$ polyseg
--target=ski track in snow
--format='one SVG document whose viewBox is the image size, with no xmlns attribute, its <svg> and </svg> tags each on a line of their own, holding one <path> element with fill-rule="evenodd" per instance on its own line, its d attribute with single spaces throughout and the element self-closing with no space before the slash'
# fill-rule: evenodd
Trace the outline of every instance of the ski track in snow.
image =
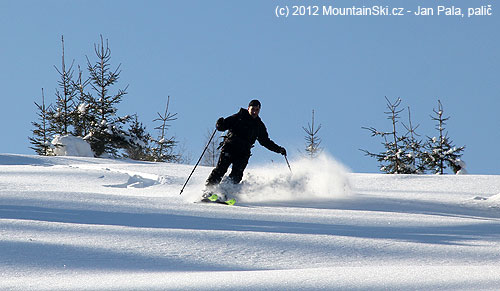
<svg viewBox="0 0 500 291">
<path fill-rule="evenodd" d="M 287 174 L 288 167 L 250 167 L 236 195 L 238 206 L 191 203 L 197 198 L 211 169 L 203 167 L 198 168 L 182 196 L 178 193 L 193 166 L 71 157 L 46 157 L 0 154 L 0 228 L 1 272 L 0 290 L 312 290 L 325 289 L 334 290 L 499 290 L 500 280 L 500 176 L 423 176 L 368 174 L 351 174 L 331 158 L 316 162 L 292 161 L 293 175 Z"/>
</svg>

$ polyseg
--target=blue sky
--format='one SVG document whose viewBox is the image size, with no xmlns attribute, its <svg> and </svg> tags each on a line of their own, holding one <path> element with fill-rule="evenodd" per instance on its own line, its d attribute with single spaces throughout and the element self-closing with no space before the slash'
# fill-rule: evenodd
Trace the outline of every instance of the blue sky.
<svg viewBox="0 0 500 291">
<path fill-rule="evenodd" d="M 60 66 L 62 34 L 65 39 L 66 61 L 86 67 L 85 55 L 93 59 L 93 44 L 99 41 L 100 34 L 109 41 L 112 52 L 112 65 L 122 64 L 121 78 L 115 90 L 129 85 L 128 93 L 119 107 L 120 114 L 137 114 L 152 133 L 156 112 L 164 110 L 167 96 L 171 95 L 171 108 L 179 117 L 170 130 L 184 146 L 195 163 L 204 145 L 206 132 L 212 129 L 218 117 L 227 116 L 246 106 L 251 99 L 259 98 L 263 105 L 261 115 L 273 140 L 287 148 L 292 157 L 305 147 L 303 128 L 310 121 L 312 109 L 316 111 L 316 122 L 323 124 L 320 133 L 323 148 L 355 172 L 378 172 L 378 162 L 364 156 L 360 148 L 376 151 L 382 150 L 380 142 L 360 127 L 372 126 L 382 130 L 390 129 L 390 124 L 385 115 L 385 96 L 392 100 L 401 97 L 404 108 L 410 105 L 414 124 L 420 124 L 418 132 L 423 136 L 435 136 L 434 125 L 429 116 L 440 98 L 447 115 L 451 116 L 447 128 L 450 136 L 456 145 L 467 145 L 463 158 L 467 163 L 469 172 L 476 174 L 499 174 L 500 114 L 500 84 L 498 80 L 500 64 L 499 10 L 493 1 L 445 1 L 449 5 L 464 8 L 493 4 L 493 15 L 477 17 L 435 16 L 309 16 L 278 18 L 274 14 L 276 6 L 310 5 L 343 7 L 381 5 L 415 10 L 417 6 L 435 7 L 444 1 L 199 1 L 20 1 L 0 2 L 0 30 L 2 38 L 0 49 L 2 104 L 0 111 L 2 139 L 0 153 L 35 154 L 29 147 L 30 122 L 36 119 L 34 101 L 40 102 L 42 87 L 48 102 L 53 102 L 58 76 L 53 65 Z M 281 157 L 257 145 L 251 163 L 283 162 Z"/>
</svg>

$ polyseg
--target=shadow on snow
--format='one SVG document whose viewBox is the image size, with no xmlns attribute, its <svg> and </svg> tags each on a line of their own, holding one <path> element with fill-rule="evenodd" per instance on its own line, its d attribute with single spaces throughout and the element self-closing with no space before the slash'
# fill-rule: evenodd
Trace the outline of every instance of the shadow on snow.
<svg viewBox="0 0 500 291">
<path fill-rule="evenodd" d="M 0 218 L 52 222 L 94 225 L 104 225 L 143 228 L 202 230 L 253 232 L 288 234 L 326 235 L 375 239 L 390 239 L 429 244 L 461 245 L 468 241 L 491 239 L 497 239 L 500 235 L 500 222 L 496 220 L 478 223 L 473 223 L 461 225 L 445 226 L 406 227 L 396 226 L 368 226 L 349 224 L 331 224 L 277 221 L 227 218 L 219 218 L 161 213 L 138 213 L 112 212 L 89 210 L 77 210 L 28 206 L 0 205 Z"/>
</svg>

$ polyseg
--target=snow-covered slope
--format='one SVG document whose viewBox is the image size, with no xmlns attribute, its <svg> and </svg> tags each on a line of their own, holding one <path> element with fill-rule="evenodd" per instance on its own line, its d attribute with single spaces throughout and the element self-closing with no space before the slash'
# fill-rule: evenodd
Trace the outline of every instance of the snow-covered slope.
<svg viewBox="0 0 500 291">
<path fill-rule="evenodd" d="M 138 290 L 220 290 L 289 290 L 300 289 L 415 290 L 500 289 L 500 176 L 416 176 L 349 173 L 332 159 L 292 162 L 293 176 L 285 165 L 250 167 L 236 195 L 238 206 L 193 203 L 211 169 L 202 167 L 197 170 L 182 196 L 178 194 L 193 166 L 68 157 L 46 157 L 0 154 L 0 290 L 27 290 L 129 289 Z"/>
</svg>

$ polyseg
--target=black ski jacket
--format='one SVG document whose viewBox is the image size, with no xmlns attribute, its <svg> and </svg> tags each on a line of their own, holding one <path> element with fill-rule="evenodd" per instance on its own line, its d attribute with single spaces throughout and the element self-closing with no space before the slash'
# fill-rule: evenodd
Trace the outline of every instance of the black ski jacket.
<svg viewBox="0 0 500 291">
<path fill-rule="evenodd" d="M 274 152 L 279 153 L 281 148 L 269 138 L 267 130 L 260 117 L 253 118 L 245 108 L 240 108 L 239 112 L 226 118 L 220 118 L 217 123 L 216 128 L 220 131 L 229 131 L 225 137 L 222 147 L 223 151 L 245 155 L 250 155 L 250 151 L 257 139 L 261 145 Z"/>
</svg>

